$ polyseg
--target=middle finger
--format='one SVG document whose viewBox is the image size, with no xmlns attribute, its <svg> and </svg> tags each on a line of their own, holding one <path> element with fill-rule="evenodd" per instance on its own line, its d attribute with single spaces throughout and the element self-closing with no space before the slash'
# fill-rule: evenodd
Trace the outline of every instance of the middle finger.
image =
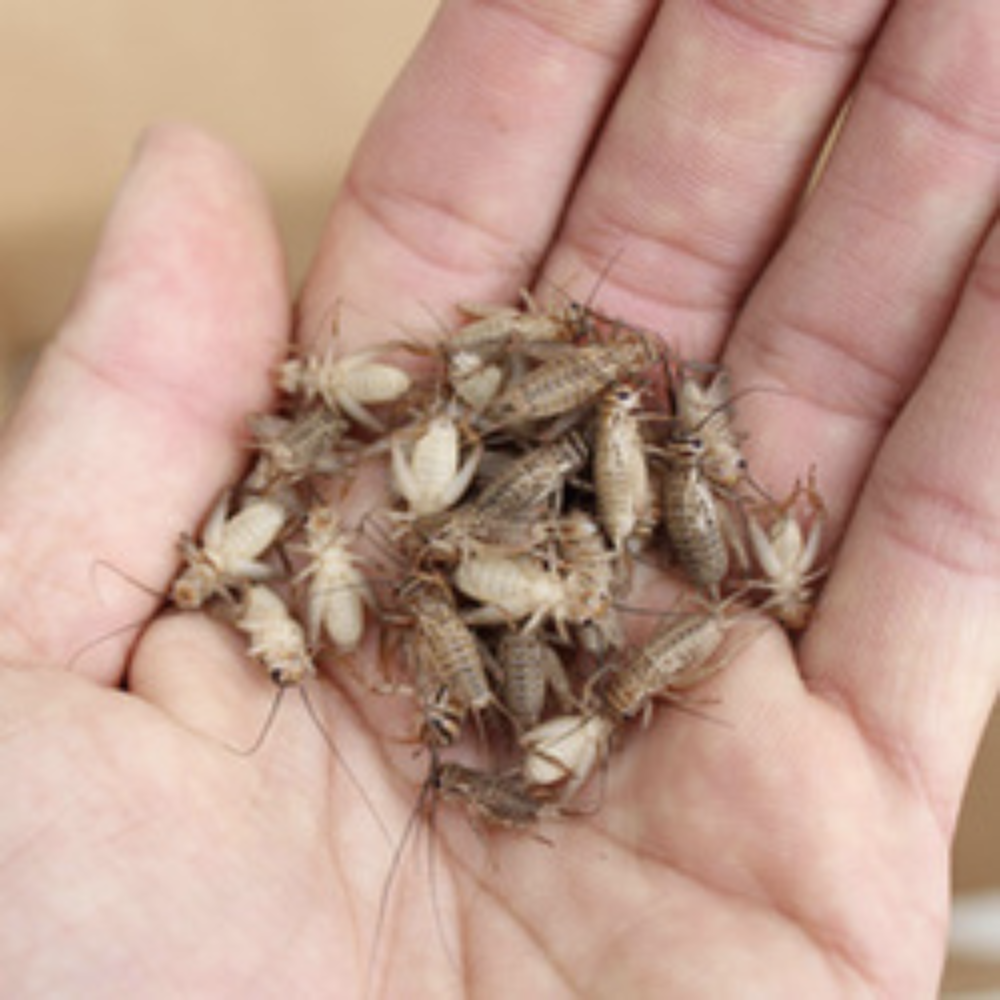
<svg viewBox="0 0 1000 1000">
<path fill-rule="evenodd" d="M 835 5 L 797 0 L 673 0 L 664 5 L 575 194 L 563 232 L 545 268 L 548 279 L 586 289 L 600 280 L 600 309 L 662 331 L 683 355 L 713 356 L 745 294 L 782 231 L 826 133 L 858 69 L 886 5 L 884 0 L 857 0 Z M 600 277 L 617 254 L 607 276 Z"/>
</svg>

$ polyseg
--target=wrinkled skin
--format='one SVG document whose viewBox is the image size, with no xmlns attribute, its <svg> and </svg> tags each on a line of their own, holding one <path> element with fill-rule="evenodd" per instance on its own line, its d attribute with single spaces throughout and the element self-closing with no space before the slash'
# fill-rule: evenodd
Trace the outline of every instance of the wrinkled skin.
<svg viewBox="0 0 1000 1000">
<path fill-rule="evenodd" d="M 947 918 L 949 850 L 969 766 L 996 695 L 1000 657 L 1000 416 L 1000 236 L 997 232 L 1000 9 L 992 0 L 816 3 L 783 0 L 477 4 L 447 2 L 365 138 L 332 214 L 292 328 L 277 239 L 254 178 L 217 142 L 182 126 L 153 130 L 125 180 L 84 287 L 5 432 L 0 451 L 0 772 L 6 792 L 0 820 L 0 966 L 8 996 L 141 997 L 387 996 L 920 997 L 936 994 Z M 814 462 L 830 513 L 832 565 L 816 615 L 794 651 L 778 633 L 758 633 L 705 689 L 713 718 L 664 710 L 614 760 L 597 814 L 544 826 L 547 843 L 506 830 L 478 837 L 461 816 L 440 813 L 429 875 L 426 833 L 412 836 L 380 925 L 376 914 L 391 855 L 413 803 L 420 764 L 380 735 L 406 728 L 388 701 L 324 680 L 312 696 L 389 834 L 388 838 L 293 696 L 258 753 L 236 755 L 258 732 L 273 693 L 227 629 L 196 615 L 166 616 L 73 655 L 114 626 L 152 618 L 156 601 L 95 564 L 109 563 L 162 590 L 174 572 L 176 533 L 193 528 L 240 469 L 243 415 L 270 405 L 269 373 L 291 337 L 315 338 L 333 302 L 344 302 L 343 336 L 356 347 L 463 301 L 515 301 L 522 286 L 587 295 L 599 281 L 599 307 L 660 329 L 684 357 L 725 358 L 739 387 L 768 386 L 740 409 L 754 471 L 780 495 Z M 799 212 L 791 212 L 836 105 L 856 77 L 857 97 L 824 176 Z"/>
</svg>

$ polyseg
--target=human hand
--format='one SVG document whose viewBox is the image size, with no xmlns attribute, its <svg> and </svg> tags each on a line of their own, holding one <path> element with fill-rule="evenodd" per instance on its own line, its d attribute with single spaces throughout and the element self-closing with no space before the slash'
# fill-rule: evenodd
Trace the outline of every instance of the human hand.
<svg viewBox="0 0 1000 1000">
<path fill-rule="evenodd" d="M 351 309 L 344 336 L 388 338 L 463 299 L 502 300 L 537 282 L 599 289 L 599 308 L 662 331 L 683 356 L 725 359 L 737 386 L 776 387 L 742 408 L 755 475 L 779 491 L 813 462 L 818 466 L 837 554 L 813 623 L 794 651 L 777 633 L 757 637 L 710 685 L 729 727 L 665 710 L 613 760 L 598 814 L 544 829 L 552 845 L 502 831 L 481 847 L 461 816 L 439 816 L 432 886 L 422 865 L 403 863 L 376 943 L 381 892 L 393 848 L 300 706 L 288 698 L 271 737 L 252 758 L 230 752 L 262 719 L 271 693 L 229 632 L 199 616 L 158 617 L 136 641 L 120 635 L 64 668 L 85 641 L 153 611 L 152 601 L 128 588 L 96 609 L 92 567 L 102 559 L 164 588 L 174 567 L 173 538 L 196 522 L 240 466 L 243 415 L 269 405 L 269 369 L 283 353 L 290 325 L 276 239 L 251 179 L 217 144 L 181 129 L 154 132 L 123 190 L 83 293 L 9 426 L 0 453 L 3 648 L 0 699 L 0 769 L 14 793 L 0 818 L 5 918 L 0 927 L 0 966 L 12 995 L 359 995 L 375 952 L 375 986 L 393 995 L 495 994 L 617 996 L 933 995 L 939 973 L 948 905 L 948 848 L 968 768 L 997 688 L 997 501 L 988 476 L 1000 441 L 1000 406 L 992 390 L 998 264 L 996 140 L 1000 15 L 992 4 L 896 3 L 857 0 L 841 5 L 708 3 L 446 6 L 358 152 L 303 297 L 298 333 L 308 339 L 338 299 Z M 384 735 L 332 680 L 312 689 L 340 750 L 392 832 L 402 830 L 415 793 L 384 756 Z M 854 106 L 824 178 L 798 215 L 792 211 L 835 107 L 860 71 Z"/>
</svg>

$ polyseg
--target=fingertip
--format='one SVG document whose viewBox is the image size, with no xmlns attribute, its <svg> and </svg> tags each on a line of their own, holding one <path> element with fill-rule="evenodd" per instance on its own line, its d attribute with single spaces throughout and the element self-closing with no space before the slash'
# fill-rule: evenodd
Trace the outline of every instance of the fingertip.
<svg viewBox="0 0 1000 1000">
<path fill-rule="evenodd" d="M 144 369 L 142 356 L 128 354 L 128 347 L 146 351 L 158 342 L 169 346 L 171 364 L 180 360 L 178 349 L 191 345 L 193 359 L 229 350 L 229 362 L 260 366 L 261 355 L 270 361 L 283 350 L 288 326 L 288 290 L 283 252 L 267 196 L 250 166 L 227 144 L 192 125 L 167 122 L 147 129 L 136 143 L 132 159 L 110 211 L 92 263 L 65 325 L 62 342 L 82 351 L 96 364 L 140 365 L 143 375 L 154 374 L 164 359 L 155 355 L 152 373 Z"/>
</svg>

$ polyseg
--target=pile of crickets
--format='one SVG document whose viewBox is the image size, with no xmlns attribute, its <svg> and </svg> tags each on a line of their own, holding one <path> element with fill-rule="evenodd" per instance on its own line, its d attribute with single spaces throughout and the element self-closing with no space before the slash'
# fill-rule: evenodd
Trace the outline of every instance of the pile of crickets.
<svg viewBox="0 0 1000 1000">
<path fill-rule="evenodd" d="M 462 804 L 480 821 L 518 827 L 560 811 L 621 740 L 625 726 L 648 715 L 655 700 L 680 702 L 727 661 L 726 644 L 734 622 L 767 613 L 790 631 L 804 626 L 811 606 L 824 510 L 810 475 L 777 501 L 752 479 L 733 422 L 733 399 L 724 369 L 682 361 L 656 336 L 577 304 L 544 311 L 525 295 L 522 307 L 462 305 L 465 321 L 422 357 L 392 345 L 382 350 L 290 356 L 277 371 L 280 409 L 248 419 L 254 459 L 245 479 L 222 496 L 198 538 L 181 538 L 182 568 L 171 589 L 172 605 L 218 613 L 245 636 L 250 654 L 282 689 L 352 662 L 361 647 L 378 651 L 366 677 L 374 696 L 409 698 L 413 708 L 413 738 L 425 744 L 431 764 L 425 791 Z M 349 523 L 343 511 L 361 506 L 366 512 Z M 382 630 L 380 643 L 365 635 L 373 623 Z M 357 664 L 341 673 L 356 684 Z M 640 602 L 634 582 L 644 578 Z"/>
</svg>

